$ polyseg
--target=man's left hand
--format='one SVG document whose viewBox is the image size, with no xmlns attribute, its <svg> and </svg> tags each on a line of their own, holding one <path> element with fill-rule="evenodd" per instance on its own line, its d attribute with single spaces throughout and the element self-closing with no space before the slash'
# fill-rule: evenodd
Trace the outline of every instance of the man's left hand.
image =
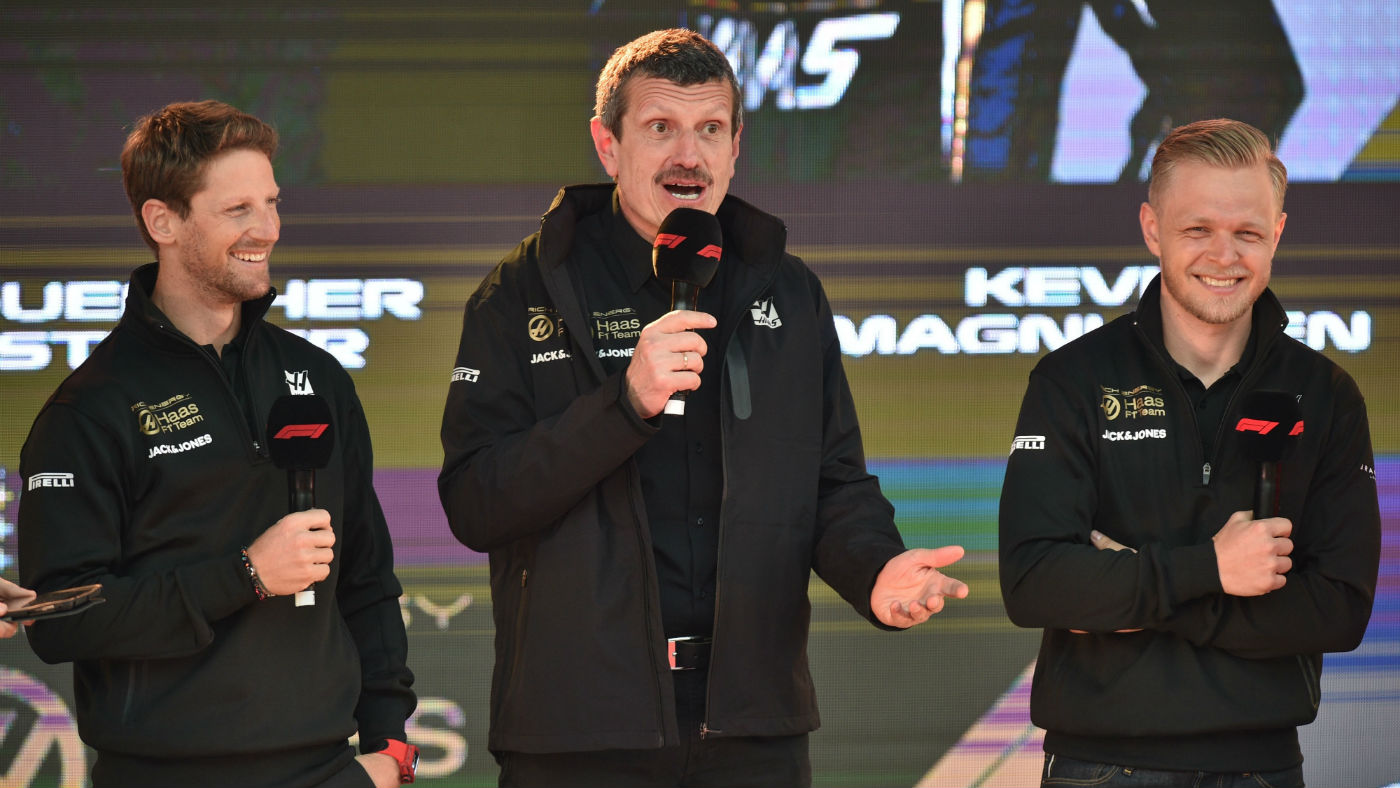
<svg viewBox="0 0 1400 788">
<path fill-rule="evenodd" d="M 380 752 L 356 755 L 356 760 L 371 778 L 375 788 L 395 788 L 400 785 L 400 774 L 398 761 L 390 755 Z"/>
<path fill-rule="evenodd" d="M 911 549 L 889 560 L 878 575 L 871 596 L 871 608 L 877 618 L 888 626 L 907 628 L 923 622 L 943 609 L 945 597 L 965 598 L 969 590 L 965 584 L 938 571 L 964 557 L 964 548 L 955 545 L 933 549 Z"/>
</svg>

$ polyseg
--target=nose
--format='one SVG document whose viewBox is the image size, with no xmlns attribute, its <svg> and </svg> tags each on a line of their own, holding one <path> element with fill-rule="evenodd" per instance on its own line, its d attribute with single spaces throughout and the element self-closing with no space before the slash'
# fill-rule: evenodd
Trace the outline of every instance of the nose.
<svg viewBox="0 0 1400 788">
<path fill-rule="evenodd" d="M 677 142 L 672 154 L 672 165 L 688 168 L 694 168 L 700 165 L 700 148 L 696 133 L 685 133 L 678 135 Z"/>
<path fill-rule="evenodd" d="M 249 233 L 251 237 L 260 242 L 269 244 L 274 243 L 280 238 L 280 216 L 275 205 L 268 205 L 259 215 L 257 221 L 251 229 Z"/>
<path fill-rule="evenodd" d="M 1232 263 L 1240 257 L 1239 251 L 1236 246 L 1236 240 L 1232 233 L 1220 232 L 1213 235 L 1207 250 L 1210 259 L 1227 264 Z"/>
</svg>

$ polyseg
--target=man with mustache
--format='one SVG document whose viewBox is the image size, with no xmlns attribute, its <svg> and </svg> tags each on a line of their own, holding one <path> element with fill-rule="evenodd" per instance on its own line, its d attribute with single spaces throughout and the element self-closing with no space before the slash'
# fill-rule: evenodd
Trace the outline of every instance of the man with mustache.
<svg viewBox="0 0 1400 788">
<path fill-rule="evenodd" d="M 1046 730 L 1042 785 L 1299 786 L 1304 784 L 1297 728 L 1317 716 L 1323 653 L 1353 650 L 1366 631 L 1377 582 L 1380 542 L 1377 488 L 1365 403 L 1352 378 L 1329 359 L 1283 333 L 1289 318 L 1267 285 L 1285 222 L 1286 171 L 1263 132 L 1238 121 L 1217 119 L 1181 126 L 1167 135 L 1155 154 L 1140 223 L 1146 244 L 1162 268 L 1134 311 L 1043 357 L 1030 377 L 1003 486 L 1000 515 L 1000 575 L 1008 614 L 1017 625 L 1044 629 L 1032 690 L 1031 721 Z M 1260 461 L 1245 450 L 1251 436 L 1276 430 L 1297 442 L 1278 466 L 1278 495 L 1253 506 Z M 1282 400 L 1277 407 L 1250 404 L 1259 399 Z"/>
<path fill-rule="evenodd" d="M 615 184 L 565 187 L 531 236 L 470 297 L 442 428 L 445 460 L 438 487 L 452 530 L 467 546 L 490 554 L 496 645 L 489 746 L 501 765 L 501 785 L 809 785 L 808 733 L 820 724 L 806 654 L 809 578 L 813 569 L 877 627 L 904 628 L 922 622 L 968 588 L 938 571 L 961 557 L 962 547 L 906 551 L 876 479 L 868 473 L 830 309 L 817 277 L 786 251 L 782 222 L 728 194 L 742 131 L 738 86 L 728 61 L 710 42 L 688 30 L 664 30 L 619 47 L 601 71 L 591 129 L 597 155 Z M 670 292 L 652 274 L 652 243 L 663 220 L 680 206 L 715 213 L 725 235 L 718 275 L 699 295 L 698 310 L 670 310 Z M 677 391 L 690 392 L 683 415 L 663 415 L 664 404 Z"/>
</svg>

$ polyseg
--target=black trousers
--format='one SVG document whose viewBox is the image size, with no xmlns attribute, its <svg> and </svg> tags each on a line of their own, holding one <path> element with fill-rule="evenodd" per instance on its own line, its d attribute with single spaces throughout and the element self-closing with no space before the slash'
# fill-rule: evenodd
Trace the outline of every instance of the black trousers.
<svg viewBox="0 0 1400 788">
<path fill-rule="evenodd" d="M 540 754 L 512 752 L 503 754 L 499 786 L 760 786 L 810 786 L 812 779 L 807 734 L 777 737 L 700 737 L 700 729 L 704 714 L 706 678 L 704 671 L 674 671 L 678 721 L 681 739 L 680 745 L 653 750 L 610 750 L 589 752 Z"/>
</svg>

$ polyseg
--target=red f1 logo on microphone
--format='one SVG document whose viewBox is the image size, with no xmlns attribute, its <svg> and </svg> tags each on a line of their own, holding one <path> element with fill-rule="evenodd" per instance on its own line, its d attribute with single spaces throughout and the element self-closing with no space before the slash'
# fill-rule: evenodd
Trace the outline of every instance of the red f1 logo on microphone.
<svg viewBox="0 0 1400 788">
<path fill-rule="evenodd" d="M 664 246 L 668 248 L 675 248 L 685 241 L 687 237 L 668 233 L 661 233 L 656 236 L 654 243 L 654 248 L 658 248 Z"/>
<path fill-rule="evenodd" d="M 710 244 L 701 249 L 697 254 L 701 257 L 708 257 L 717 260 L 721 260 L 722 250 L 720 246 L 714 244 Z"/>
<path fill-rule="evenodd" d="M 289 424 L 282 428 L 274 435 L 274 439 L 289 439 L 301 437 L 316 439 L 322 435 L 329 425 L 325 424 Z"/>
<path fill-rule="evenodd" d="M 1238 423 L 1235 430 L 1239 432 L 1255 432 L 1261 435 L 1266 435 L 1278 426 L 1278 422 L 1246 418 L 1242 418 Z"/>
</svg>

